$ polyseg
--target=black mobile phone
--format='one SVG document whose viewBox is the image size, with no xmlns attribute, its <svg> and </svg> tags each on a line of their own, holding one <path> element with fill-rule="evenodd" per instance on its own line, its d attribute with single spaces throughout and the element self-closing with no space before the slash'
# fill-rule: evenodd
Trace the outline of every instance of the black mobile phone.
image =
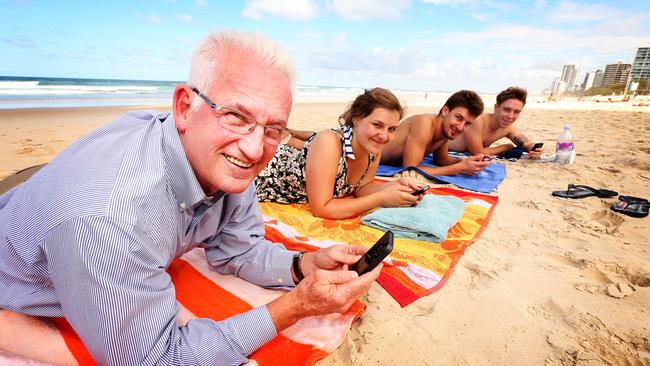
<svg viewBox="0 0 650 366">
<path fill-rule="evenodd" d="M 417 196 L 426 192 L 430 187 L 431 186 L 427 185 L 418 190 L 414 191 L 411 193 L 413 196 Z"/>
<path fill-rule="evenodd" d="M 544 144 L 542 143 L 535 143 L 531 149 L 531 151 L 533 151 L 537 149 L 542 148 Z"/>
<path fill-rule="evenodd" d="M 393 233 L 390 231 L 386 231 L 386 233 L 364 254 L 360 260 L 350 267 L 350 270 L 356 271 L 360 276 L 374 269 L 385 258 L 389 255 L 393 248 Z"/>
</svg>

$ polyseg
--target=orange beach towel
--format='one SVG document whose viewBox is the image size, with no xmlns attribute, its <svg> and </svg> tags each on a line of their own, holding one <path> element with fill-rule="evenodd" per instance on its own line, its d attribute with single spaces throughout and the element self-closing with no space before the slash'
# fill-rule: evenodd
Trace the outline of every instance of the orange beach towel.
<svg viewBox="0 0 650 366">
<path fill-rule="evenodd" d="M 455 266 L 467 247 L 479 238 L 486 226 L 498 200 L 495 196 L 449 188 L 432 188 L 428 192 L 432 194 L 445 195 L 452 195 L 463 200 L 466 205 L 465 212 L 457 224 L 450 229 L 446 240 L 440 244 L 403 238 L 396 238 L 393 251 L 387 260 L 378 281 L 396 300 L 402 307 L 441 288 L 452 273 Z M 340 243 L 370 247 L 384 234 L 380 230 L 361 224 L 360 217 L 344 220 L 331 220 L 314 217 L 309 210 L 308 204 L 281 204 L 266 202 L 260 204 L 265 218 L 266 238 L 272 241 L 282 243 L 289 249 L 310 251 Z"/>
<path fill-rule="evenodd" d="M 184 324 L 191 319 L 197 317 L 211 318 L 218 321 L 267 303 L 282 295 L 283 290 L 271 290 L 262 288 L 233 276 L 224 276 L 210 269 L 203 250 L 196 249 L 187 253 L 179 259 L 174 260 L 168 270 L 176 289 L 176 296 L 181 306 L 179 323 Z M 325 357 L 339 346 L 345 339 L 353 322 L 365 311 L 366 305 L 358 301 L 345 313 L 305 318 L 282 332 L 275 338 L 250 356 L 253 365 L 311 365 L 316 361 Z M 56 337 L 63 340 L 40 344 L 36 341 L 34 347 L 67 347 L 67 350 L 52 349 L 50 354 L 64 354 L 69 359 L 74 359 L 80 365 L 95 365 L 94 360 L 72 328 L 63 318 L 55 318 L 54 323 L 58 333 Z M 4 350 L 10 352 L 9 356 L 0 352 L 0 364 L 21 365 L 34 365 L 33 361 L 54 362 L 50 359 L 40 359 L 34 355 L 13 356 L 11 350 Z M 52 327 L 47 325 L 36 327 L 28 336 L 32 339 L 51 339 Z M 2 317 L 0 319 L 0 327 L 4 326 Z"/>
</svg>

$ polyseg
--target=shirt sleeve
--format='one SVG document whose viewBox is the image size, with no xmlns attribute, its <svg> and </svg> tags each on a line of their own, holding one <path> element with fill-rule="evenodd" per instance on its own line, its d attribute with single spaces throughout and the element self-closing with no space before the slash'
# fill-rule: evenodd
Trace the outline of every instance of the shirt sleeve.
<svg viewBox="0 0 650 366">
<path fill-rule="evenodd" d="M 233 274 L 252 283 L 262 286 L 272 288 L 276 287 L 283 288 L 295 286 L 291 274 L 291 266 L 294 255 L 298 252 L 288 250 L 282 245 L 272 243 L 264 238 L 264 223 L 262 214 L 253 188 L 246 192 L 252 195 L 237 213 L 231 217 L 210 247 L 205 249 L 208 262 L 214 269 L 223 274 Z"/>
<path fill-rule="evenodd" d="M 247 356 L 276 336 L 276 330 L 267 308 L 262 306 L 219 322 L 208 319 L 193 319 L 184 326 L 177 325 L 178 304 L 170 277 L 165 270 L 169 257 L 144 234 L 132 225 L 102 217 L 84 217 L 61 224 L 50 231 L 43 246 L 47 256 L 50 275 L 65 316 L 94 358 L 97 363 L 112 365 L 177 365 L 182 364 L 213 365 L 240 364 L 248 361 Z"/>
</svg>

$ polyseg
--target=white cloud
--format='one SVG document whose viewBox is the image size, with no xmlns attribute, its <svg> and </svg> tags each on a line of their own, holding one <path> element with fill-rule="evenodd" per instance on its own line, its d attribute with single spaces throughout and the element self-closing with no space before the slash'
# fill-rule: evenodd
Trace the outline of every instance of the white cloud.
<svg viewBox="0 0 650 366">
<path fill-rule="evenodd" d="M 567 22 L 571 23 L 595 21 L 617 18 L 622 16 L 622 11 L 615 8 L 599 4 L 580 4 L 569 1 L 565 1 L 549 14 L 549 20 L 556 23 Z"/>
<path fill-rule="evenodd" d="M 319 32 L 303 31 L 298 34 L 300 38 L 310 39 L 319 40 L 323 38 L 323 34 Z"/>
<path fill-rule="evenodd" d="M 0 42 L 2 42 L 10 46 L 21 48 L 28 48 L 37 49 L 38 47 L 36 43 L 31 39 L 23 38 L 0 38 Z"/>
<path fill-rule="evenodd" d="M 375 19 L 396 19 L 400 18 L 401 12 L 411 7 L 411 0 L 358 0 L 354 1 L 344 0 L 332 0 L 330 6 L 333 11 L 345 19 L 355 21 L 359 21 Z"/>
<path fill-rule="evenodd" d="M 490 17 L 488 14 L 482 13 L 471 13 L 470 16 L 478 21 L 482 22 L 486 22 Z"/>
<path fill-rule="evenodd" d="M 378 83 L 391 88 L 425 90 L 441 90 L 452 91 L 464 88 L 485 92 L 496 92 L 510 85 L 519 85 L 528 88 L 533 95 L 548 87 L 552 80 L 560 75 L 562 64 L 575 63 L 579 68 L 581 74 L 617 61 L 629 53 L 629 63 L 637 47 L 648 42 L 647 14 L 639 13 L 630 16 L 616 18 L 586 26 L 574 25 L 570 29 L 550 25 L 542 27 L 518 24 L 492 24 L 475 31 L 438 33 L 422 35 L 423 39 L 405 43 L 405 47 L 391 49 L 384 44 L 352 44 L 345 34 L 335 35 L 331 44 L 314 43 L 307 47 L 296 47 L 294 55 L 298 58 L 302 75 L 310 75 L 312 84 L 361 86 L 370 87 Z M 611 31 L 611 24 L 623 26 L 624 18 L 629 26 L 623 28 L 633 32 Z M 577 75 L 580 80 L 585 75 Z"/>
<path fill-rule="evenodd" d="M 468 6 L 474 9 L 482 7 L 493 8 L 505 11 L 510 9 L 514 6 L 507 2 L 502 1 L 486 0 L 420 0 L 421 2 L 434 5 L 447 6 Z"/>
<path fill-rule="evenodd" d="M 314 29 L 301 32 L 295 45 L 287 45 L 297 64 L 301 75 L 310 77 L 299 81 L 310 84 L 366 87 L 381 86 L 400 89 L 453 91 L 465 88 L 486 92 L 497 92 L 510 85 L 518 85 L 528 88 L 532 94 L 537 94 L 559 76 L 563 64 L 574 63 L 581 69 L 580 74 L 616 61 L 628 53 L 632 58 L 637 46 L 647 43 L 648 27 L 650 17 L 648 11 L 631 14 L 602 5 L 582 5 L 568 1 L 558 4 L 547 4 L 547 0 L 538 0 L 526 7 L 489 0 L 416 0 L 436 6 L 466 5 L 465 13 L 480 22 L 493 21 L 479 25 L 478 30 L 441 33 L 421 28 L 417 33 L 423 40 L 404 40 L 404 47 L 391 47 L 380 41 L 359 43 L 347 33 L 314 33 Z M 347 20 L 394 19 L 404 15 L 412 6 L 412 0 L 388 1 L 361 0 L 357 2 L 337 0 L 313 0 L 309 4 L 316 10 L 316 2 L 324 9 Z M 247 4 L 248 17 L 259 19 L 269 16 L 291 17 L 284 12 L 287 2 L 252 1 Z M 521 21 L 516 23 L 499 23 L 506 13 L 498 11 L 507 8 L 511 19 L 522 19 L 535 12 L 538 22 Z M 293 16 L 302 20 L 324 14 L 315 11 L 307 16 Z M 551 14 L 558 20 L 554 23 L 546 21 Z M 570 28 L 560 25 L 572 18 Z M 610 15 L 606 18 L 600 16 L 602 12 Z M 567 12 L 573 17 L 562 17 Z M 300 13 L 293 8 L 293 14 Z"/>
<path fill-rule="evenodd" d="M 415 70 L 417 62 L 421 59 L 419 55 L 420 51 L 415 49 L 400 48 L 396 49 L 387 49 L 383 47 L 377 47 L 366 49 L 342 43 L 345 35 L 340 33 L 333 42 L 337 47 L 330 45 L 314 44 L 300 50 L 297 56 L 303 60 L 307 68 L 312 69 L 330 70 L 330 72 L 375 73 L 380 81 L 381 75 L 410 73 Z"/>
<path fill-rule="evenodd" d="M 470 48 L 475 47 L 497 50 L 540 51 L 560 52 L 571 51 L 584 51 L 603 54 L 610 53 L 619 53 L 628 51 L 647 38 L 642 35 L 631 34 L 615 35 L 604 33 L 595 33 L 592 29 L 574 30 L 551 28 L 539 28 L 514 24 L 500 24 L 475 32 L 449 32 L 436 39 L 427 42 Z"/>
<path fill-rule="evenodd" d="M 315 17 L 318 12 L 318 7 L 313 1 L 307 0 L 252 0 L 247 2 L 246 8 L 242 11 L 242 16 L 255 20 L 260 20 L 267 16 L 279 17 L 296 20 L 310 20 Z"/>
<path fill-rule="evenodd" d="M 177 14 L 176 17 L 179 20 L 188 23 L 193 23 L 194 21 L 193 17 L 191 15 L 185 14 Z"/>
<path fill-rule="evenodd" d="M 208 7 L 208 0 L 195 0 L 195 4 L 197 7 L 204 8 Z"/>
<path fill-rule="evenodd" d="M 162 22 L 161 18 L 157 15 L 145 15 L 144 18 L 147 22 L 154 24 L 159 24 Z"/>
<path fill-rule="evenodd" d="M 178 44 L 182 46 L 181 47 L 186 49 L 189 45 L 189 48 L 193 48 L 196 44 L 196 40 L 194 39 L 189 38 L 185 37 L 179 37 L 178 40 Z"/>
<path fill-rule="evenodd" d="M 436 5 L 457 5 L 472 4 L 476 3 L 476 0 L 420 0 L 424 3 L 428 3 Z"/>
<path fill-rule="evenodd" d="M 338 34 L 333 38 L 332 42 L 334 46 L 338 46 L 341 47 L 345 45 L 347 41 L 347 34 L 344 32 Z"/>
</svg>

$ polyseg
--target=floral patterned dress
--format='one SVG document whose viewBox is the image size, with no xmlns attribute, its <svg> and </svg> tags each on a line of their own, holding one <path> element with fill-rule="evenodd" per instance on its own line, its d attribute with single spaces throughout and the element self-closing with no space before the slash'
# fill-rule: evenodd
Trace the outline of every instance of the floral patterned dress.
<svg viewBox="0 0 650 366">
<path fill-rule="evenodd" d="M 316 137 L 315 133 L 307 139 L 302 150 L 286 145 L 280 145 L 273 158 L 255 180 L 257 195 L 260 201 L 269 201 L 281 203 L 307 203 L 305 170 L 307 155 L 311 141 Z M 333 192 L 333 197 L 338 198 L 344 197 L 354 192 L 366 175 L 375 157 L 373 154 L 369 154 L 369 163 L 361 178 L 354 184 L 349 184 L 347 180 L 348 166 L 346 157 L 355 158 L 350 149 L 346 152 L 345 146 L 351 146 L 351 130 L 345 126 L 340 129 L 332 129 L 339 137 L 341 141 L 342 153 L 339 159 Z"/>
</svg>

